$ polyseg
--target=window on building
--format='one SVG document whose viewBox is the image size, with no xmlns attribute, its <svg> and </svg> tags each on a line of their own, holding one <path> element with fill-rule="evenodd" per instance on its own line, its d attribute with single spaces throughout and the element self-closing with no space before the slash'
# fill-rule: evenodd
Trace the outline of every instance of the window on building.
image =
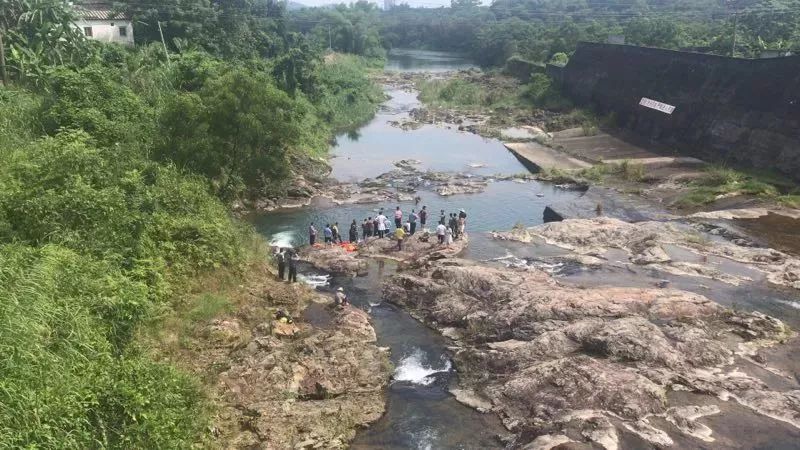
<svg viewBox="0 0 800 450">
<path fill-rule="evenodd" d="M 125 26 L 120 26 L 119 29 L 119 33 L 120 37 L 127 37 L 127 27 Z"/>
<path fill-rule="evenodd" d="M 84 27 L 83 29 L 85 36 L 90 37 L 94 36 L 93 35 L 92 27 Z"/>
</svg>

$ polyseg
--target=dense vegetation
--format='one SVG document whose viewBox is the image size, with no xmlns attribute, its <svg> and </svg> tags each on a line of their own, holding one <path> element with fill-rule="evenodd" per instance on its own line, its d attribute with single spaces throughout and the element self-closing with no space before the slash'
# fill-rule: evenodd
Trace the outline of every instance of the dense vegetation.
<svg viewBox="0 0 800 450">
<path fill-rule="evenodd" d="M 423 9 L 400 6 L 380 15 L 381 33 L 386 48 L 403 47 L 455 51 L 467 53 L 483 65 L 498 66 L 513 56 L 536 62 L 545 62 L 558 53 L 572 53 L 579 41 L 605 42 L 612 35 L 624 36 L 626 43 L 673 49 L 688 49 L 730 56 L 733 47 L 734 25 L 736 30 L 736 56 L 756 57 L 762 50 L 800 50 L 800 2 L 796 0 L 740 0 L 733 2 L 714 0 L 664 2 L 660 0 L 627 1 L 571 0 L 496 0 L 488 7 L 479 6 L 478 2 L 467 0 L 454 0 L 450 8 Z"/>
<path fill-rule="evenodd" d="M 226 203 L 241 197 L 282 196 L 295 170 L 292 161 L 323 152 L 334 131 L 370 117 L 381 94 L 365 76 L 366 61 L 345 55 L 326 61 L 302 36 L 282 30 L 282 9 L 273 10 L 271 2 L 255 2 L 234 12 L 247 20 L 231 22 L 234 13 L 223 8 L 201 9 L 205 2 L 174 2 L 157 11 L 130 6 L 144 24 L 152 14 L 160 19 L 168 37 L 169 59 L 147 26 L 136 38 L 143 44 L 135 50 L 88 41 L 71 27 L 71 9 L 59 2 L 1 0 L 0 8 L 10 84 L 0 90 L 0 353 L 0 443 L 5 447 L 94 448 L 98 447 L 185 448 L 203 441 L 209 415 L 201 386 L 196 379 L 154 353 L 142 336 L 147 327 L 154 327 L 198 277 L 214 271 L 241 272 L 251 257 L 251 231 L 231 218 Z"/>
</svg>

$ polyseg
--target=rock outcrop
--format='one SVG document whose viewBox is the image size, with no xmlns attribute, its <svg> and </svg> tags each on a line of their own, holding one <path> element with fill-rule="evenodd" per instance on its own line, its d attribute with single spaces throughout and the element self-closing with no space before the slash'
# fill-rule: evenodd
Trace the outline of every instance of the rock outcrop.
<svg viewBox="0 0 800 450">
<path fill-rule="evenodd" d="M 367 262 L 358 257 L 358 253 L 349 251 L 344 248 L 337 245 L 328 246 L 324 245 L 314 246 L 309 246 L 305 247 L 300 250 L 299 255 L 300 259 L 310 264 L 319 269 L 327 272 L 354 276 L 366 274 L 367 268 Z"/>
<path fill-rule="evenodd" d="M 233 353 L 229 365 L 218 377 L 218 389 L 224 397 L 224 403 L 236 406 L 222 409 L 223 421 L 239 423 L 239 429 L 228 444 L 236 448 L 252 447 L 267 448 L 344 448 L 355 435 L 356 429 L 377 420 L 384 413 L 384 398 L 382 390 L 387 384 L 391 372 L 387 354 L 375 345 L 375 333 L 365 312 L 352 307 L 334 310 L 330 328 L 320 329 L 301 324 L 298 333 L 288 336 L 277 333 L 274 326 L 257 326 L 252 341 Z"/>
<path fill-rule="evenodd" d="M 446 260 L 430 263 L 424 268 L 394 277 L 384 285 L 385 299 L 409 309 L 432 326 L 446 330 L 456 341 L 456 359 L 462 379 L 460 395 L 490 408 L 500 415 L 506 427 L 518 436 L 517 444 L 526 448 L 543 448 L 544 443 L 567 443 L 562 436 L 595 443 L 606 448 L 615 448 L 619 426 L 659 446 L 673 442 L 665 432 L 646 421 L 656 415 L 683 424 L 677 428 L 692 436 L 699 433 L 703 440 L 713 439 L 709 432 L 690 422 L 711 413 L 706 404 L 684 409 L 671 406 L 668 393 L 676 388 L 736 401 L 758 412 L 800 426 L 800 404 L 796 400 L 800 390 L 771 391 L 764 382 L 730 366 L 744 356 L 742 349 L 756 349 L 787 340 L 793 333 L 780 321 L 762 314 L 731 311 L 700 295 L 677 290 L 610 287 L 583 289 L 561 286 L 544 272 L 530 269 L 515 270 L 492 268 L 464 261 Z M 585 238 L 581 245 L 592 246 Z"/>
<path fill-rule="evenodd" d="M 631 263 L 650 267 L 674 274 L 710 278 L 736 285 L 753 279 L 745 273 L 759 274 L 771 283 L 800 289 L 800 259 L 774 249 L 754 247 L 745 242 L 731 241 L 714 237 L 699 231 L 689 225 L 678 222 L 643 222 L 631 223 L 607 217 L 599 217 L 592 219 L 573 219 L 549 223 L 527 229 L 527 236 L 517 230 L 505 233 L 495 233 L 496 238 L 529 242 L 528 236 L 535 236 L 550 244 L 556 245 L 582 255 L 602 256 L 610 249 L 618 249 L 626 252 Z M 725 271 L 722 261 L 727 261 L 734 265 L 740 265 L 742 270 Z"/>
</svg>

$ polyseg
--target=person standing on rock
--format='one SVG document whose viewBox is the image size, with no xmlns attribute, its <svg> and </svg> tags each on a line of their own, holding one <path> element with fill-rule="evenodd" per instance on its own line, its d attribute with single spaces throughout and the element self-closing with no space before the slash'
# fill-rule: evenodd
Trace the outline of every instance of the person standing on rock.
<svg viewBox="0 0 800 450">
<path fill-rule="evenodd" d="M 427 212 L 426 206 L 423 206 L 422 209 L 419 214 L 420 224 L 422 229 L 424 230 L 425 228 L 428 213 Z"/>
<path fill-rule="evenodd" d="M 439 223 L 443 225 L 447 225 L 446 224 L 445 210 L 443 209 L 442 208 L 441 212 Z"/>
<path fill-rule="evenodd" d="M 349 305 L 349 302 L 347 297 L 344 291 L 343 287 L 339 287 L 335 295 L 335 305 L 337 306 L 341 306 L 343 307 Z"/>
<path fill-rule="evenodd" d="M 417 225 L 417 221 L 419 217 L 417 213 L 416 213 L 414 209 L 412 209 L 412 211 L 409 217 L 410 227 L 410 235 L 414 236 L 416 229 Z"/>
<path fill-rule="evenodd" d="M 278 271 L 278 276 L 281 281 L 284 281 L 285 267 L 286 265 L 284 249 L 279 247 L 279 251 L 275 255 L 275 259 L 277 263 Z"/>
<path fill-rule="evenodd" d="M 458 216 L 459 220 L 458 222 L 459 226 L 459 235 L 463 235 L 465 232 L 467 213 L 466 215 L 465 209 L 461 208 Z"/>
<path fill-rule="evenodd" d="M 454 239 L 458 239 L 459 237 L 458 232 L 457 234 L 458 226 L 458 220 L 455 213 L 451 213 L 449 221 L 447 226 L 452 230 Z"/>
<path fill-rule="evenodd" d="M 313 222 L 312 222 L 309 227 L 309 236 L 310 246 L 314 246 L 316 242 L 317 230 L 315 227 Z"/>
<path fill-rule="evenodd" d="M 326 225 L 323 231 L 324 233 L 324 241 L 326 245 L 330 245 L 332 243 L 333 235 L 333 231 L 330 224 L 326 224 Z"/>
<path fill-rule="evenodd" d="M 288 267 L 289 271 L 288 276 L 288 280 L 291 284 L 297 281 L 297 263 L 299 258 L 296 252 L 291 252 L 288 261 Z"/>
<path fill-rule="evenodd" d="M 366 223 L 366 227 L 365 242 L 367 237 L 372 237 L 376 231 L 374 222 L 371 216 L 367 219 Z"/>
<path fill-rule="evenodd" d="M 397 206 L 394 215 L 395 227 L 397 228 L 401 228 L 402 224 L 403 214 L 399 206 Z"/>
<path fill-rule="evenodd" d="M 442 223 L 439 223 L 437 226 L 436 231 L 438 242 L 441 245 L 445 243 L 446 226 Z"/>
<path fill-rule="evenodd" d="M 398 251 L 402 251 L 402 245 L 406 234 L 403 228 L 404 227 L 400 227 L 395 230 L 395 237 L 397 241 L 397 249 Z"/>
<path fill-rule="evenodd" d="M 354 218 L 351 224 L 349 232 L 350 242 L 355 244 L 358 240 L 358 226 L 355 219 Z"/>
<path fill-rule="evenodd" d="M 453 243 L 453 232 L 452 228 L 447 228 L 445 232 L 446 236 L 445 239 L 445 243 L 447 247 L 450 247 Z"/>
<path fill-rule="evenodd" d="M 386 224 L 387 220 L 388 220 L 385 215 L 381 212 L 376 218 L 378 234 L 378 237 L 382 239 L 383 238 L 385 237 L 387 227 Z"/>
<path fill-rule="evenodd" d="M 331 229 L 332 231 L 332 242 L 333 244 L 340 243 L 342 242 L 340 233 L 338 225 L 338 222 L 335 222 L 335 223 Z"/>
</svg>

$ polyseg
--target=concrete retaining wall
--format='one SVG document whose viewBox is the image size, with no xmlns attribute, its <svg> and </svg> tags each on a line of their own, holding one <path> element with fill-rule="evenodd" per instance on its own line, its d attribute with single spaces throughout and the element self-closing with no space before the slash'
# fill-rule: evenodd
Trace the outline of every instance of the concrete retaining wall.
<svg viewBox="0 0 800 450">
<path fill-rule="evenodd" d="M 750 60 L 622 45 L 581 43 L 562 72 L 563 90 L 578 104 L 591 105 L 602 113 L 615 112 L 618 125 L 647 138 L 672 147 L 678 152 L 708 160 L 766 169 L 774 169 L 800 180 L 800 56 L 770 59 Z M 638 105 L 642 96 L 675 106 L 675 112 L 668 114 Z"/>
</svg>

